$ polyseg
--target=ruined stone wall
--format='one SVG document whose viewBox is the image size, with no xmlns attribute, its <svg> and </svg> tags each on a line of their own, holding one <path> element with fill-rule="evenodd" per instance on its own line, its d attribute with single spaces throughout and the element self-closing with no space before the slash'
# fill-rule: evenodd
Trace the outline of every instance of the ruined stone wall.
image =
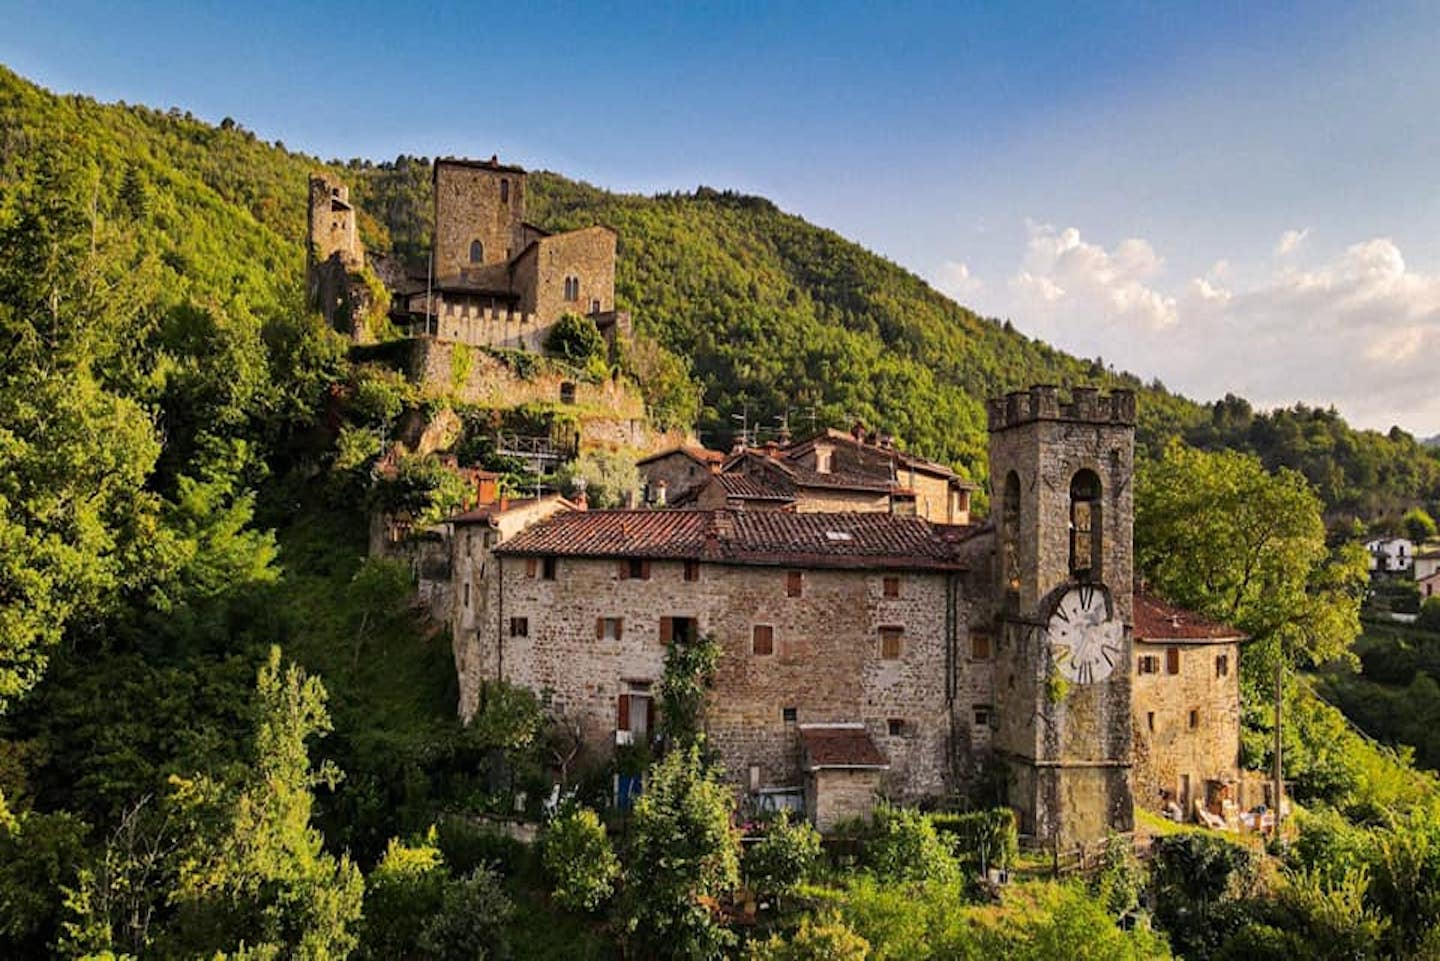
<svg viewBox="0 0 1440 961">
<path fill-rule="evenodd" d="M 706 730 L 736 785 L 747 782 L 750 765 L 759 765 L 761 785 L 801 785 L 798 722 L 862 721 L 893 764 L 882 780 L 887 794 L 910 799 L 942 793 L 949 784 L 952 764 L 952 723 L 971 725 L 970 700 L 990 697 L 988 664 L 974 668 L 957 650 L 968 632 L 969 606 L 957 588 L 954 606 L 955 640 L 947 638 L 947 574 L 899 573 L 900 597 L 884 597 L 883 572 L 805 570 L 802 597 L 786 597 L 786 568 L 701 564 L 698 582 L 684 582 L 682 562 L 653 561 L 650 580 L 620 579 L 617 561 L 559 558 L 554 581 L 530 576 L 525 559 L 512 557 L 488 562 L 492 627 L 474 626 L 480 635 L 498 637 L 494 652 L 474 663 L 488 663 L 512 682 L 547 693 L 552 709 L 580 718 L 594 754 L 603 756 L 613 744 L 619 695 L 653 693 L 663 671 L 666 646 L 660 640 L 660 617 L 690 617 L 722 644 L 724 652 L 706 712 Z M 879 627 L 902 627 L 902 657 L 882 658 Z M 774 628 L 774 654 L 752 653 L 755 625 Z M 622 618 L 620 640 L 596 639 L 596 618 Z M 511 617 L 526 617 L 528 637 L 509 636 Z M 462 672 L 462 705 L 474 702 L 473 686 Z M 966 708 L 953 720 L 949 711 L 951 695 Z M 889 734 L 889 719 L 902 721 L 900 733 Z M 795 708 L 795 721 L 785 720 L 785 708 Z"/>
<path fill-rule="evenodd" d="M 520 306 L 523 311 L 534 314 L 543 321 L 553 321 L 565 313 L 587 314 L 614 311 L 614 294 L 616 234 L 605 227 L 591 227 L 539 239 L 515 265 L 512 274 L 513 289 L 520 297 Z M 565 281 L 568 276 L 579 280 L 579 295 L 572 300 L 565 297 Z"/>
<path fill-rule="evenodd" d="M 577 415 L 587 408 L 604 411 L 606 420 L 644 420 L 644 399 L 622 379 L 607 379 L 597 384 L 575 379 L 563 372 L 544 368 L 543 364 L 527 378 L 522 378 L 501 360 L 482 349 L 441 340 L 417 339 L 410 344 L 409 376 L 432 394 L 453 396 L 462 401 L 502 409 L 529 403 L 560 404 L 562 384 L 573 384 Z"/>
<path fill-rule="evenodd" d="M 483 264 L 502 263 L 520 253 L 526 189 L 526 174 L 517 170 L 492 170 L 480 165 L 438 161 L 435 168 L 435 226 L 434 271 L 437 278 L 454 276 L 470 264 L 471 241 L 480 240 L 484 249 Z M 501 202 L 502 181 L 508 183 L 508 202 Z"/>
<path fill-rule="evenodd" d="M 1177 799 L 1182 797 L 1182 776 L 1189 776 L 1191 802 L 1198 797 L 1203 801 L 1205 780 L 1238 781 L 1239 775 L 1240 735 L 1239 644 L 1231 643 L 1177 645 L 1179 673 L 1169 674 L 1167 668 L 1168 645 L 1137 642 L 1132 660 L 1135 745 L 1135 795 L 1137 803 L 1154 810 L 1162 808 L 1161 791 L 1168 791 Z M 1138 674 L 1138 659 L 1143 655 L 1157 658 L 1158 673 Z M 1218 673 L 1217 658 L 1225 657 L 1225 674 Z M 1193 804 L 1187 804 L 1186 817 L 1193 816 Z M 1196 726 L 1190 726 L 1190 712 L 1195 711 Z"/>
</svg>

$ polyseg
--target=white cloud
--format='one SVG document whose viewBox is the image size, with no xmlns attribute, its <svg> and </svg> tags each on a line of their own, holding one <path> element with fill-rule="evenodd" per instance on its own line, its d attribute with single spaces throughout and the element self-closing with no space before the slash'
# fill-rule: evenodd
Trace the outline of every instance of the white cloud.
<svg viewBox="0 0 1440 961">
<path fill-rule="evenodd" d="M 962 261 L 947 261 L 940 266 L 935 279 L 935 287 L 959 301 L 980 291 L 984 286 L 983 282 L 972 274 L 967 264 Z"/>
<path fill-rule="evenodd" d="M 1275 257 L 1285 257 L 1295 252 L 1308 237 L 1310 231 L 1308 227 L 1303 229 L 1291 229 L 1284 232 L 1281 236 L 1274 249 Z"/>
<path fill-rule="evenodd" d="M 989 290 L 979 305 L 984 311 L 1012 318 L 1020 328 L 1081 356 L 1097 356 L 1147 378 L 1154 376 L 1200 400 L 1235 392 L 1265 406 L 1303 401 L 1322 406 L 1333 404 L 1359 424 L 1381 428 L 1397 423 L 1425 437 L 1440 430 L 1440 274 L 1413 270 L 1394 241 L 1380 237 L 1356 243 L 1329 259 L 1304 263 L 1304 231 L 1287 231 L 1276 250 L 1281 262 L 1232 265 L 1218 260 L 1205 275 L 1184 280 L 1166 278 L 1163 257 L 1145 240 L 1133 237 L 1108 248 L 1083 239 L 1078 229 L 1030 223 L 1028 241 L 1007 287 Z"/>
</svg>

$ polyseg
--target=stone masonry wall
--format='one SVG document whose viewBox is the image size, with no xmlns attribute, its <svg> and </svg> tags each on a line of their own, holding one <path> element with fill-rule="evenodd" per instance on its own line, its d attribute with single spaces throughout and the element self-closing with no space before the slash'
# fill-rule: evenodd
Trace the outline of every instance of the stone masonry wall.
<svg viewBox="0 0 1440 961">
<path fill-rule="evenodd" d="M 1236 781 L 1239 777 L 1240 731 L 1239 644 L 1232 643 L 1177 645 L 1179 674 L 1169 674 L 1167 668 L 1167 644 L 1136 643 L 1132 669 L 1138 668 L 1139 656 L 1157 657 L 1158 673 L 1134 674 L 1133 693 L 1136 768 L 1134 780 L 1136 802 L 1150 809 L 1160 810 L 1162 789 L 1181 799 L 1182 776 L 1189 775 L 1191 796 L 1185 810 L 1187 818 L 1193 816 L 1193 799 L 1204 799 L 1205 780 Z M 1226 674 L 1219 674 L 1216 661 L 1225 657 Z M 1196 711 L 1197 726 L 1190 727 L 1190 711 Z"/>
<path fill-rule="evenodd" d="M 478 165 L 440 162 L 435 166 L 435 224 L 434 271 L 437 279 L 455 276 L 470 263 L 471 241 L 481 240 L 485 264 L 503 262 L 520 253 L 521 227 L 525 209 L 526 177 L 522 171 L 486 169 Z M 502 180 L 508 182 L 508 203 L 500 201 Z"/>
<path fill-rule="evenodd" d="M 512 287 L 520 297 L 520 308 L 545 322 L 552 322 L 566 312 L 584 315 L 614 311 L 616 235 L 611 229 L 596 226 L 539 239 L 514 265 Z M 579 296 L 571 300 L 564 298 L 566 277 L 573 277 L 579 280 Z M 594 309 L 596 300 L 599 304 L 598 311 Z"/>
</svg>

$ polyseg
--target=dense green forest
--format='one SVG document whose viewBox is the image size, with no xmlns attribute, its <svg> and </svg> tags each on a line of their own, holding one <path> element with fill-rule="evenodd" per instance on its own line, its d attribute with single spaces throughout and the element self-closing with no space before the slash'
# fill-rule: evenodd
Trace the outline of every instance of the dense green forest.
<svg viewBox="0 0 1440 961">
<path fill-rule="evenodd" d="M 616 833 L 598 832 L 582 807 L 555 821 L 536 850 L 475 826 L 473 815 L 523 807 L 533 816 L 548 784 L 549 732 L 533 697 L 497 687 L 472 725 L 458 725 L 449 637 L 414 609 L 409 569 L 364 558 L 370 463 L 344 441 L 393 422 L 397 388 L 349 360 L 344 342 L 303 308 L 305 177 L 322 162 L 264 142 L 238 124 L 48 93 L 0 69 L 0 956 L 11 957 L 605 957 L 750 951 L 754 957 L 1057 957 L 1286 957 L 1337 944 L 1335 957 L 1428 957 L 1440 916 L 1440 823 L 1432 780 L 1360 737 L 1299 678 L 1287 688 L 1286 765 L 1315 821 L 1282 861 L 1204 833 L 1165 842 L 1150 875 L 1172 908 L 1130 931 L 1114 923 L 1136 910 L 1141 871 L 1119 847 L 1094 880 L 1024 883 L 998 905 L 974 885 L 977 830 L 1006 835 L 1006 823 L 889 812 L 831 859 L 796 825 L 772 824 L 742 858 L 712 772 L 682 743 L 657 764 L 645 803 Z M 532 219 L 558 228 L 602 219 L 622 232 L 619 295 L 644 331 L 687 361 L 703 393 L 702 430 L 718 431 L 736 410 L 841 425 L 855 416 L 983 477 L 985 395 L 1038 381 L 1140 386 L 1146 458 L 1184 468 L 1146 483 L 1172 493 L 1227 472 L 1166 452 L 1177 435 L 1206 450 L 1302 471 L 1332 512 L 1375 522 L 1436 497 L 1436 459 L 1405 436 L 1354 432 L 1331 412 L 1248 413 L 1231 400 L 1209 409 L 1051 348 L 957 306 L 899 268 L 758 199 L 711 192 L 649 198 L 619 195 L 537 174 Z M 414 255 L 427 243 L 427 165 L 333 165 L 354 184 L 368 244 Z M 1295 612 L 1344 607 L 1344 562 L 1317 533 L 1320 507 L 1287 480 L 1297 510 Z M 743 880 L 768 906 L 753 928 L 722 923 L 714 904 Z M 1255 709 L 1246 748 L 1263 763 L 1267 716 Z M 608 770 L 582 784 L 581 801 L 602 808 Z M 1151 529 L 1184 533 L 1182 498 Z M 1276 654 L 1305 664 L 1275 627 Z M 1249 597 L 1259 627 L 1275 609 Z"/>
</svg>

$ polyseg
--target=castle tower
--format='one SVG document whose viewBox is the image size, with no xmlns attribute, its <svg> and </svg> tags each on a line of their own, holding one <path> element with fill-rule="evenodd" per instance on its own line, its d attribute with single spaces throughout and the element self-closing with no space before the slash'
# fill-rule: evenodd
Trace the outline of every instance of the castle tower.
<svg viewBox="0 0 1440 961">
<path fill-rule="evenodd" d="M 996 587 L 999 615 L 995 678 L 999 725 L 992 743 L 1009 768 L 1011 802 L 1021 816 L 1022 831 L 1064 846 L 1133 828 L 1131 781 L 1131 628 L 1133 621 L 1133 478 L 1135 399 L 1132 392 L 1118 390 L 1106 397 L 1093 388 L 1074 388 L 1071 404 L 1062 404 L 1055 387 L 1039 386 L 989 402 L 990 462 L 996 530 Z"/>
<path fill-rule="evenodd" d="M 433 170 L 435 214 L 434 274 L 437 279 L 457 277 L 463 272 L 483 284 L 488 274 L 495 273 L 497 282 L 502 279 L 504 266 L 523 249 L 527 173 L 520 167 L 502 165 L 493 157 L 488 161 L 436 159 Z"/>
<path fill-rule="evenodd" d="M 362 260 L 356 232 L 355 213 L 349 201 L 348 188 L 339 181 L 323 174 L 311 176 L 309 183 L 308 229 L 309 233 L 308 266 L 311 271 L 319 264 L 325 263 L 338 254 L 344 266 L 358 265 Z"/>
</svg>

